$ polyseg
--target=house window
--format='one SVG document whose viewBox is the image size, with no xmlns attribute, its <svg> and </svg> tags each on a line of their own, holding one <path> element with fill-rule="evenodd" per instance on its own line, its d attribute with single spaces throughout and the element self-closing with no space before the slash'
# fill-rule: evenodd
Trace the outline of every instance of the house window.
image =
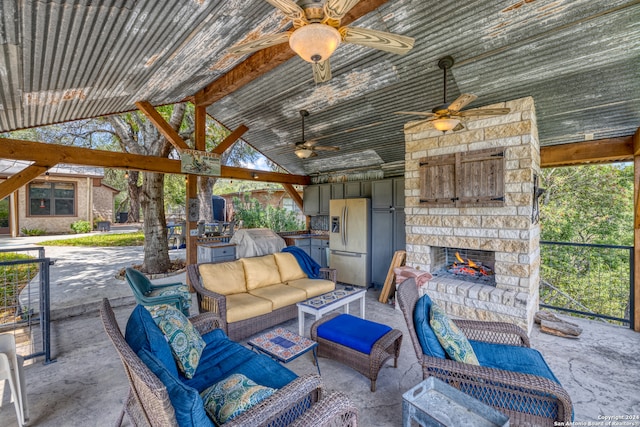
<svg viewBox="0 0 640 427">
<path fill-rule="evenodd" d="M 75 216 L 75 207 L 76 191 L 74 183 L 56 182 L 42 182 L 38 183 L 31 183 L 29 186 L 29 216 Z"/>
<path fill-rule="evenodd" d="M 282 200 L 282 204 L 284 209 L 288 211 L 297 212 L 301 209 L 297 206 L 293 199 L 284 197 Z"/>
</svg>

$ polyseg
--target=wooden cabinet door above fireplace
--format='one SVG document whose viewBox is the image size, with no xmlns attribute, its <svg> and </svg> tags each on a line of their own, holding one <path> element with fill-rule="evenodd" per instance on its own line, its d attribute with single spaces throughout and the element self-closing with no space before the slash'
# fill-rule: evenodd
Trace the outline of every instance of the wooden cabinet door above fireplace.
<svg viewBox="0 0 640 427">
<path fill-rule="evenodd" d="M 421 158 L 420 163 L 420 205 L 438 207 L 500 206 L 504 206 L 504 149 L 490 149 Z"/>
</svg>

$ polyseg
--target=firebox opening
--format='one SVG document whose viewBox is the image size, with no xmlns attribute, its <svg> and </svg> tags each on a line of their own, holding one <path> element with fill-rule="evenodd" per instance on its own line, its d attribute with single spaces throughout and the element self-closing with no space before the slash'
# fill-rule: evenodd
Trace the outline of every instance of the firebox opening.
<svg viewBox="0 0 640 427">
<path fill-rule="evenodd" d="M 431 247 L 431 268 L 433 276 L 441 276 L 454 278 L 460 280 L 483 284 L 492 286 L 496 285 L 494 272 L 495 264 L 495 252 L 460 248 L 440 247 Z"/>
</svg>

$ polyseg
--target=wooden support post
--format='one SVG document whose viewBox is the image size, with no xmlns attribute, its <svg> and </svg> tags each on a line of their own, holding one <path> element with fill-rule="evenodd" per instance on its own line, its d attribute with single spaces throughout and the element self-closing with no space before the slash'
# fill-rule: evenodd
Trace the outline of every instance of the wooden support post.
<svg viewBox="0 0 640 427">
<path fill-rule="evenodd" d="M 206 107 L 196 107 L 195 112 L 195 150 L 205 151 L 206 147 Z M 189 221 L 187 217 L 187 258 L 186 263 L 189 265 L 197 263 L 197 236 L 192 236 L 191 230 L 197 230 L 197 221 Z M 198 175 L 188 175 L 186 202 L 189 207 L 189 200 L 197 199 L 198 179 Z"/>
<path fill-rule="evenodd" d="M 633 311 L 634 319 L 632 327 L 636 332 L 640 332 L 640 203 L 639 199 L 640 195 L 640 127 L 633 136 L 634 156 L 634 198 L 635 202 L 634 211 L 634 271 L 632 272 L 634 279 L 634 288 L 632 294 L 634 305 Z"/>
</svg>

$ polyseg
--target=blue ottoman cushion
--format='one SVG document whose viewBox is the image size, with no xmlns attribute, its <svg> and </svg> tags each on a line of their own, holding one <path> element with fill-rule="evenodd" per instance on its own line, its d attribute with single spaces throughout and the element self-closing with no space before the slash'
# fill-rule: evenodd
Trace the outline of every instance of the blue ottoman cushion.
<svg viewBox="0 0 640 427">
<path fill-rule="evenodd" d="M 347 314 L 342 314 L 320 325 L 317 330 L 317 336 L 319 337 L 355 350 L 365 354 L 370 354 L 372 348 L 376 341 L 392 330 L 389 326 L 373 322 Z"/>
</svg>

